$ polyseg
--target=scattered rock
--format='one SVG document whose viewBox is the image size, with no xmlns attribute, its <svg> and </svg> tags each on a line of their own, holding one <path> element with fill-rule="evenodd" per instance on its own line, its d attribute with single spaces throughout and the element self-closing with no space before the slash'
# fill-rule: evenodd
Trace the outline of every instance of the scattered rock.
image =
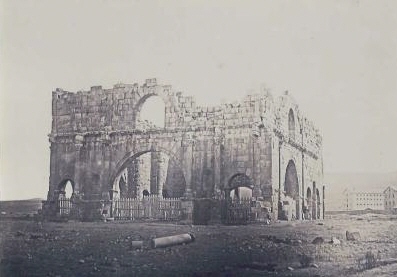
<svg viewBox="0 0 397 277">
<path fill-rule="evenodd" d="M 84 264 L 85 262 L 85 260 L 84 259 L 80 259 L 79 262 L 79 264 Z"/>
<path fill-rule="evenodd" d="M 25 234 L 25 233 L 21 231 L 17 231 L 16 236 L 24 236 Z"/>
<path fill-rule="evenodd" d="M 133 249 L 141 249 L 143 246 L 143 241 L 131 241 L 130 247 L 131 251 Z"/>
<path fill-rule="evenodd" d="M 352 232 L 346 231 L 346 239 L 349 241 L 357 241 L 361 239 L 361 237 L 359 232 Z"/>
<path fill-rule="evenodd" d="M 335 237 L 332 237 L 331 239 L 331 243 L 335 245 L 340 245 L 341 243 L 341 241 Z"/>
<path fill-rule="evenodd" d="M 36 239 L 43 238 L 43 235 L 41 234 L 31 234 L 30 237 L 30 239 Z"/>
<path fill-rule="evenodd" d="M 294 239 L 289 242 L 293 245 L 298 245 L 302 244 L 302 240 L 298 239 Z"/>
<path fill-rule="evenodd" d="M 287 266 L 287 270 L 292 271 L 294 270 L 294 268 L 289 266 L 288 268 Z"/>
<path fill-rule="evenodd" d="M 324 239 L 321 237 L 317 237 L 311 242 L 314 244 L 320 244 L 324 243 Z"/>
</svg>

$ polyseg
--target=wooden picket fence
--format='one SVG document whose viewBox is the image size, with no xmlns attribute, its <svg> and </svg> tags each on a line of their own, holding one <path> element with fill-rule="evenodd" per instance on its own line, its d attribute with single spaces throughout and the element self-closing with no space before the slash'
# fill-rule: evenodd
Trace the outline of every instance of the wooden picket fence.
<svg viewBox="0 0 397 277">
<path fill-rule="evenodd" d="M 181 200 L 178 198 L 163 198 L 156 196 L 148 196 L 141 199 L 137 198 L 124 198 L 113 200 L 113 217 L 117 220 L 127 220 L 148 219 L 167 220 L 165 221 L 177 220 L 181 219 L 182 213 Z"/>
<path fill-rule="evenodd" d="M 70 198 L 60 198 L 58 201 L 59 214 L 62 215 L 69 215 L 73 207 L 73 204 Z"/>
<path fill-rule="evenodd" d="M 227 199 L 221 200 L 221 217 L 222 223 L 230 225 L 235 225 L 246 224 L 251 223 L 255 221 L 255 217 L 253 216 L 252 209 L 253 203 L 251 199 L 247 198 L 248 199 Z"/>
</svg>

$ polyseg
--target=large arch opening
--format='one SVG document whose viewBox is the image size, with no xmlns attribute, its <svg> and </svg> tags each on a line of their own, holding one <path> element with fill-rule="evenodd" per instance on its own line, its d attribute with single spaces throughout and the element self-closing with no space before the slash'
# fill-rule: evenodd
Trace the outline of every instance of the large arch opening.
<svg viewBox="0 0 397 277">
<path fill-rule="evenodd" d="M 60 193 L 60 195 L 59 196 L 63 198 L 71 198 L 74 192 L 74 183 L 72 180 L 68 179 L 67 179 L 65 180 L 64 180 L 59 184 L 58 189 Z"/>
<path fill-rule="evenodd" d="M 149 150 L 134 155 L 125 160 L 120 166 L 112 180 L 111 199 L 124 198 L 141 198 L 152 195 L 156 195 L 165 198 L 179 198 L 185 193 L 186 187 L 186 181 L 180 163 L 172 156 L 163 151 Z"/>
<path fill-rule="evenodd" d="M 149 95 L 141 100 L 136 107 L 137 111 L 136 122 L 136 128 L 141 129 L 148 130 L 152 129 L 165 128 L 165 104 L 162 98 L 156 95 Z"/>
<path fill-rule="evenodd" d="M 295 120 L 294 113 L 292 109 L 289 110 L 288 119 L 288 127 L 289 135 L 293 140 L 295 137 Z"/>
<path fill-rule="evenodd" d="M 298 219 L 300 211 L 299 210 L 299 186 L 297 172 L 295 164 L 291 159 L 287 166 L 286 170 L 284 186 L 284 196 L 282 202 L 283 209 L 283 213 L 279 213 L 283 219 Z"/>
<path fill-rule="evenodd" d="M 247 175 L 243 174 L 237 174 L 230 178 L 228 185 L 225 191 L 226 198 L 234 200 L 236 200 L 251 199 L 252 195 L 252 192 L 254 185 L 252 181 Z"/>
</svg>

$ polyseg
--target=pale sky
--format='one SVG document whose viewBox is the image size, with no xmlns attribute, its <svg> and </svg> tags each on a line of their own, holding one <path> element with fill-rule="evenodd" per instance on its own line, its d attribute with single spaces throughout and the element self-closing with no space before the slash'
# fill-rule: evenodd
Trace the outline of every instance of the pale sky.
<svg viewBox="0 0 397 277">
<path fill-rule="evenodd" d="M 0 133 L 0 199 L 45 198 L 48 189 L 49 167 L 49 144 L 47 135 L 51 130 L 51 92 L 58 87 L 71 91 L 86 89 L 98 84 L 108 89 L 118 82 L 142 84 L 145 79 L 156 77 L 160 83 L 169 84 L 188 95 L 193 95 L 199 104 L 208 105 L 219 103 L 224 99 L 230 101 L 242 99 L 248 92 L 257 91 L 264 83 L 276 96 L 288 89 L 308 118 L 313 120 L 323 135 L 324 168 L 326 172 L 385 172 L 397 170 L 397 1 L 160 1 L 22 1 L 0 0 Z"/>
</svg>

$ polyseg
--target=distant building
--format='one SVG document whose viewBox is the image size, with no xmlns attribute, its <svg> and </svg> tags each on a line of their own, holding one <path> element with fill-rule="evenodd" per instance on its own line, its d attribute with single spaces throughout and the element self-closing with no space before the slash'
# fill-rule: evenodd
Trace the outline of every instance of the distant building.
<svg viewBox="0 0 397 277">
<path fill-rule="evenodd" d="M 385 210 L 390 211 L 397 211 L 397 198 L 396 200 L 397 194 L 397 188 L 392 186 L 388 186 L 384 192 L 384 204 Z"/>
<path fill-rule="evenodd" d="M 345 189 L 343 193 L 343 209 L 348 211 L 351 210 L 363 210 L 367 209 L 378 210 L 385 210 L 385 193 L 381 192 L 357 191 L 348 189 Z M 396 193 L 397 196 L 397 190 Z"/>
</svg>

